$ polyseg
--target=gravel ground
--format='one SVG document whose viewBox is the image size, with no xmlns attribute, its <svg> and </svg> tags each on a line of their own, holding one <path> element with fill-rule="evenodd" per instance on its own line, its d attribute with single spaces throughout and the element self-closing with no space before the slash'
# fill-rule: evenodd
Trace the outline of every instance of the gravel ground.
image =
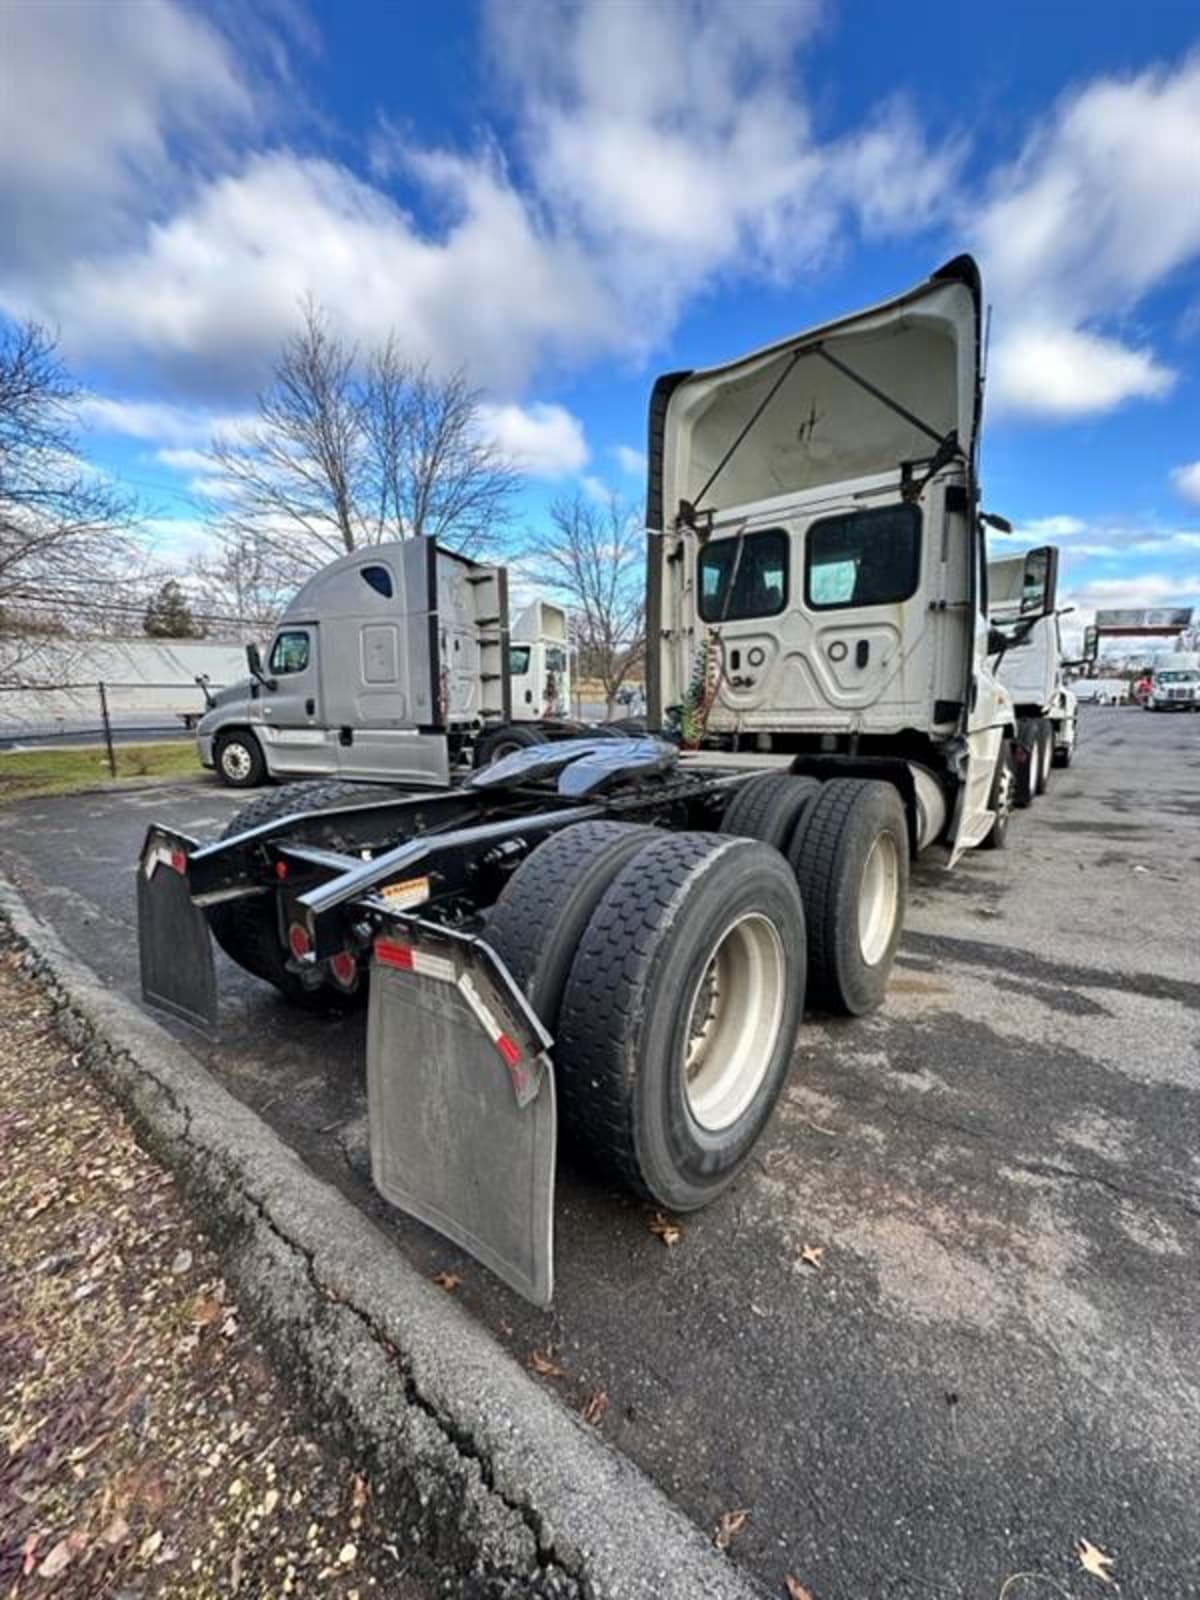
<svg viewBox="0 0 1200 1600">
<path fill-rule="evenodd" d="M 310 1435 L 291 1395 L 270 1367 L 220 1277 L 218 1261 L 163 1170 L 139 1147 L 126 1120 L 70 1055 L 46 1002 L 10 954 L 0 959 L 0 1187 L 0 1593 L 10 1597 L 188 1596 L 387 1595 L 394 1600 L 421 1600 L 404 1555 L 388 1539 L 386 1506 L 376 1504 L 368 1479 Z"/>
</svg>

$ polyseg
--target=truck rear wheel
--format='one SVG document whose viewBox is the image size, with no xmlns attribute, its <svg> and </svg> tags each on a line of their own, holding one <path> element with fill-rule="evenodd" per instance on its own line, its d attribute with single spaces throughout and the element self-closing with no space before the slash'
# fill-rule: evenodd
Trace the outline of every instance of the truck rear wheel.
<svg viewBox="0 0 1200 1600">
<path fill-rule="evenodd" d="M 733 1180 L 761 1135 L 786 1080 L 803 1008 L 805 960 L 804 912 L 794 880 L 779 852 L 756 841 L 703 833 L 655 834 L 625 865 L 600 901 L 579 943 L 559 1012 L 556 1079 L 564 1128 L 605 1175 L 665 1208 L 682 1213 L 706 1204 Z"/>
<path fill-rule="evenodd" d="M 556 1030 L 560 1003 L 579 941 L 595 909 L 622 866 L 645 845 L 652 830 L 643 825 L 596 820 L 567 827 L 536 848 L 517 869 L 489 913 L 483 937 L 504 963 L 550 1033 Z"/>
<path fill-rule="evenodd" d="M 517 751 L 547 742 L 545 733 L 537 727 L 512 724 L 496 728 L 481 736 L 476 743 L 474 753 L 474 767 L 481 768 Z"/>
<path fill-rule="evenodd" d="M 729 803 L 721 822 L 720 832 L 758 839 L 785 852 L 802 814 L 819 785 L 817 779 L 784 772 L 758 774 L 740 786 Z"/>
<path fill-rule="evenodd" d="M 253 788 L 263 783 L 267 775 L 266 765 L 260 745 L 255 735 L 247 730 L 237 730 L 220 735 L 214 751 L 214 762 L 219 776 L 226 785 L 236 788 Z"/>
<path fill-rule="evenodd" d="M 226 955 L 245 970 L 278 989 L 290 1003 L 305 1010 L 323 1012 L 356 1009 L 367 999 L 366 969 L 346 967 L 340 982 L 332 968 L 329 981 L 310 989 L 287 965 L 287 955 L 279 936 L 275 895 L 257 895 L 209 906 L 207 914 L 214 938 Z M 271 790 L 237 811 L 226 825 L 221 836 L 224 840 L 291 814 L 383 798 L 396 791 L 384 786 L 337 780 L 316 780 L 287 784 Z M 324 841 L 336 849 L 336 837 Z"/>
<path fill-rule="evenodd" d="M 1077 718 L 1072 718 L 1070 722 L 1066 725 L 1067 737 L 1064 742 L 1056 745 L 1053 751 L 1053 765 L 1062 769 L 1070 768 L 1073 758 L 1074 748 L 1077 737 Z"/>
<path fill-rule="evenodd" d="M 810 997 L 820 1007 L 853 1015 L 863 1014 L 882 1002 L 903 925 L 909 879 L 909 843 L 907 819 L 902 799 L 893 785 L 882 781 L 839 778 L 823 784 L 798 825 L 788 855 L 801 891 L 808 932 L 808 977 Z"/>
</svg>

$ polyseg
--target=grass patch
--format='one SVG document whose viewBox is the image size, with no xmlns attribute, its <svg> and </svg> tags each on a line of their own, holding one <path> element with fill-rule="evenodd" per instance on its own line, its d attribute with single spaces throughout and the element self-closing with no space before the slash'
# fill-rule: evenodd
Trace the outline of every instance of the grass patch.
<svg viewBox="0 0 1200 1600">
<path fill-rule="evenodd" d="M 104 747 L 80 746 L 40 751 L 0 752 L 0 805 L 19 799 L 68 793 L 113 781 Z M 192 777 L 201 771 L 193 740 L 183 740 L 136 744 L 116 744 L 118 780 L 151 777 Z"/>
</svg>

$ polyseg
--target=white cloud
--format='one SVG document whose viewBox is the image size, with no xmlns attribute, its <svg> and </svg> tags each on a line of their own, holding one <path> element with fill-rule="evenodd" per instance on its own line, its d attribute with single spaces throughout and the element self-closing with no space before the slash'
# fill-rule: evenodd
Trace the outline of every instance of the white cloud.
<svg viewBox="0 0 1200 1600">
<path fill-rule="evenodd" d="M 213 464 L 210 457 L 204 451 L 187 448 L 166 448 L 155 451 L 155 460 L 175 471 L 201 473 L 210 470 Z"/>
<path fill-rule="evenodd" d="M 1200 253 L 1200 53 L 1172 69 L 1161 68 L 1128 77 L 1099 79 L 1066 96 L 1030 138 L 1016 161 L 995 176 L 977 222 L 966 212 L 963 221 L 976 238 L 996 303 L 998 337 L 993 353 L 991 398 L 998 408 L 1053 417 L 1095 414 L 1134 399 L 1159 398 L 1170 390 L 1174 375 L 1142 339 L 1132 339 L 1111 322 L 1128 316 L 1151 290 Z"/>
<path fill-rule="evenodd" d="M 1086 331 L 1064 327 L 1022 326 L 1019 321 L 1013 330 L 997 342 L 990 366 L 989 395 L 998 409 L 1057 419 L 1103 413 L 1133 398 L 1160 398 L 1172 388 L 1176 375 L 1158 363 L 1150 351 L 1134 349 Z"/>
<path fill-rule="evenodd" d="M 234 435 L 247 426 L 250 419 L 244 415 L 223 414 L 204 408 L 163 402 L 88 395 L 76 402 L 75 411 L 79 421 L 86 428 L 99 432 L 178 447 L 207 445 L 215 436 Z M 163 450 L 158 457 L 168 465 L 181 466 L 183 461 L 166 461 L 169 451 Z"/>
<path fill-rule="evenodd" d="M 526 406 L 509 403 L 501 405 L 488 404 L 483 407 L 481 419 L 482 428 L 519 470 L 532 477 L 554 479 L 578 472 L 585 464 L 589 455 L 581 421 L 561 405 L 537 403 Z"/>
<path fill-rule="evenodd" d="M 645 452 L 625 444 L 617 444 L 612 452 L 622 472 L 634 478 L 644 478 L 647 470 L 647 458 Z"/>
<path fill-rule="evenodd" d="M 1056 514 L 1034 519 L 1022 524 L 1015 531 L 1021 537 L 1027 536 L 1035 543 L 1042 541 L 1052 542 L 1058 539 L 1075 535 L 1086 531 L 1088 524 L 1081 518 L 1067 514 Z"/>
<path fill-rule="evenodd" d="M 1110 608 L 1143 608 L 1186 603 L 1200 596 L 1200 574 L 1174 575 L 1156 572 L 1129 576 L 1095 579 L 1072 591 L 1069 600 L 1081 609 Z"/>
<path fill-rule="evenodd" d="M 1171 481 L 1177 492 L 1185 499 L 1200 504 L 1200 460 L 1175 468 L 1170 475 Z"/>
<path fill-rule="evenodd" d="M 135 5 L 103 5 L 91 0 L 57 0 L 54 5 L 14 4 L 5 6 L 3 24 L 3 91 L 0 95 L 0 184 L 5 222 L 0 247 L 0 277 L 17 269 L 45 273 L 66 250 L 103 247 L 125 236 L 168 200 L 184 174 L 176 162 L 177 145 L 186 140 L 191 161 L 205 151 L 219 151 L 221 131 L 247 131 L 255 125 L 254 101 L 228 41 L 204 17 L 168 0 L 141 0 Z"/>
<path fill-rule="evenodd" d="M 415 147 L 384 127 L 371 151 L 371 174 L 415 185 L 435 222 L 422 221 L 342 164 L 260 145 L 255 105 L 219 32 L 170 0 L 147 0 L 148 44 L 130 51 L 140 74 L 130 85 L 120 73 L 93 152 L 97 196 L 131 193 L 129 170 L 155 157 L 162 181 L 145 185 L 138 225 L 43 256 L 23 274 L 0 254 L 0 298 L 62 326 L 68 352 L 141 374 L 150 362 L 166 380 L 193 392 L 240 391 L 259 380 L 308 293 L 323 303 L 342 330 L 366 342 L 393 328 L 414 354 L 505 394 L 517 394 L 544 363 L 605 353 L 642 355 L 666 335 L 688 300 L 724 274 L 781 280 L 826 257 L 849 226 L 877 235 L 921 225 L 935 213 L 949 186 L 957 152 L 929 148 L 915 117 L 898 101 L 870 108 L 864 126 L 830 142 L 815 136 L 795 61 L 820 17 L 820 0 L 778 5 L 647 0 L 635 7 L 590 0 L 568 10 L 515 1 L 488 11 L 489 38 L 510 98 L 515 168 L 489 144 L 467 155 Z M 45 8 L 23 7 L 40 82 L 86 51 L 100 7 L 68 6 L 59 43 Z M 41 100 L 24 99 L 21 148 L 53 146 L 61 127 L 45 127 Z M 207 113 L 216 126 L 238 128 L 239 158 L 195 128 Z M 119 7 L 120 31 L 142 8 Z M 171 156 L 186 138 L 187 172 Z M 194 24 L 195 50 L 183 48 Z"/>
</svg>

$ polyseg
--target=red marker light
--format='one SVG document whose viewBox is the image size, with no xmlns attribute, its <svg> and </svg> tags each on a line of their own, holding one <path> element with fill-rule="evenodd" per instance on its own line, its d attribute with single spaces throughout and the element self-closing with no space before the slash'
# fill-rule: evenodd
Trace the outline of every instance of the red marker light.
<svg viewBox="0 0 1200 1600">
<path fill-rule="evenodd" d="M 335 980 L 344 988 L 349 988 L 354 984 L 357 974 L 357 962 L 354 956 L 348 952 L 342 952 L 330 958 L 330 969 Z"/>
<path fill-rule="evenodd" d="M 521 1059 L 521 1050 L 514 1040 L 507 1035 L 502 1033 L 495 1040 L 496 1047 L 507 1065 L 511 1068 L 517 1065 Z"/>
<path fill-rule="evenodd" d="M 176 848 L 170 855 L 170 865 L 179 875 L 185 875 L 187 868 L 187 858 L 185 852 Z"/>
<path fill-rule="evenodd" d="M 307 930 L 298 923 L 291 923 L 288 932 L 288 940 L 290 949 L 294 957 L 299 959 L 308 955 L 311 949 L 311 942 Z"/>
<path fill-rule="evenodd" d="M 278 880 L 282 880 L 286 879 L 288 875 L 288 864 L 285 860 L 280 860 L 275 863 L 275 874 Z"/>
</svg>

